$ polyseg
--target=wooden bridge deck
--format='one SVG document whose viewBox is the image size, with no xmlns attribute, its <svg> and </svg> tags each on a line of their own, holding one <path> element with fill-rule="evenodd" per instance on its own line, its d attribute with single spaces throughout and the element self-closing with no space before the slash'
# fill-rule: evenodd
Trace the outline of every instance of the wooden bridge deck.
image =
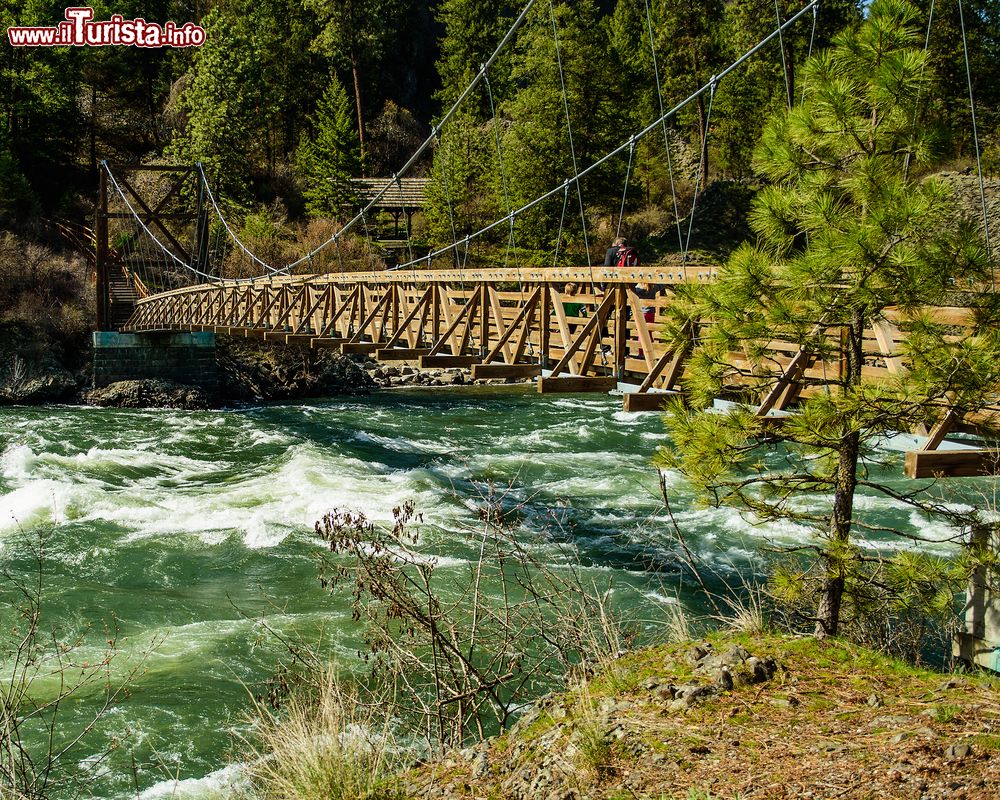
<svg viewBox="0 0 1000 800">
<path fill-rule="evenodd" d="M 246 282 L 205 283 L 140 299 L 124 331 L 204 331 L 367 354 L 380 361 L 414 360 L 424 367 L 471 367 L 474 379 L 537 377 L 541 393 L 624 390 L 624 408 L 631 411 L 658 410 L 666 398 L 678 394 L 688 352 L 684 345 L 675 350 L 662 339 L 662 323 L 679 285 L 715 280 L 711 267 L 642 267 L 630 268 L 585 267 L 530 269 L 409 270 L 277 277 Z M 775 340 L 762 357 L 730 352 L 730 383 L 760 390 L 757 414 L 780 425 L 782 415 L 801 396 L 830 389 L 827 383 L 843 369 L 839 357 L 820 357 L 791 342 Z M 1000 409 L 988 408 L 971 415 L 957 415 L 945 410 L 933 430 L 916 431 L 926 439 L 923 449 L 908 454 L 906 472 L 912 476 L 983 474 L 996 471 L 996 450 L 938 450 L 947 432 L 1000 429 Z M 903 369 L 892 313 L 867 333 L 865 373 L 871 378 L 889 380 Z M 968 323 L 967 309 L 936 309 L 942 320 L 961 327 Z M 839 331 L 831 327 L 826 336 L 839 343 Z M 568 283 L 579 287 L 576 295 L 566 292 Z"/>
</svg>

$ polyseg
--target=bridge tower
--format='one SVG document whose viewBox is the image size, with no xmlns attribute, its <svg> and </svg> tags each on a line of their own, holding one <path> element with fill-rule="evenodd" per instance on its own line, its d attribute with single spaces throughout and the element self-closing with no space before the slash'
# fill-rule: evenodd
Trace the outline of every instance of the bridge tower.
<svg viewBox="0 0 1000 800">
<path fill-rule="evenodd" d="M 96 329 L 94 335 L 93 385 L 99 387 L 123 380 L 154 378 L 199 386 L 214 395 L 218 388 L 214 333 L 162 331 L 137 334 L 121 332 L 141 299 L 171 287 L 166 275 L 173 263 L 189 265 L 204 275 L 210 274 L 210 227 L 201 166 L 131 165 L 113 168 L 104 161 L 99 172 L 98 201 L 95 210 Z M 140 190 L 151 186 L 157 186 L 156 199 L 147 200 Z M 155 242 L 162 256 L 158 261 L 150 257 L 150 242 Z M 183 244 L 184 232 L 190 229 L 190 245 Z M 113 188 L 117 205 L 109 203 Z M 141 184 L 135 176 L 142 175 Z"/>
</svg>

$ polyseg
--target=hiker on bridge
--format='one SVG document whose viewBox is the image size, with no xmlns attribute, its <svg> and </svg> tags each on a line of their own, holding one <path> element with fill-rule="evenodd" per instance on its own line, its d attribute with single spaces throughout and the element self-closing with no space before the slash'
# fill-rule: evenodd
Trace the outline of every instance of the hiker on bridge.
<svg viewBox="0 0 1000 800">
<path fill-rule="evenodd" d="M 629 245 L 626 239 L 622 237 L 617 237 L 607 251 L 604 262 L 604 266 L 609 267 L 613 266 L 626 267 L 639 266 L 640 260 L 637 251 Z"/>
</svg>

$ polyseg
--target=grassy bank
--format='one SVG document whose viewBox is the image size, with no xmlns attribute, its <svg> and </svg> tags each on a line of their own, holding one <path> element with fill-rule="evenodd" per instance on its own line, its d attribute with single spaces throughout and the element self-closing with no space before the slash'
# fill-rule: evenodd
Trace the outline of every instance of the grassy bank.
<svg viewBox="0 0 1000 800">
<path fill-rule="evenodd" d="M 701 643 L 667 645 L 628 654 L 589 682 L 539 703 L 510 732 L 443 761 L 413 769 L 403 778 L 411 797 L 503 798 L 570 797 L 615 800 L 629 798 L 996 798 L 1000 793 L 1000 679 L 983 675 L 951 675 L 911 666 L 844 642 L 770 636 L 755 637 L 718 634 Z M 765 679 L 760 664 L 773 664 L 773 674 Z"/>
<path fill-rule="evenodd" d="M 359 764 L 382 772 L 351 781 L 351 796 L 362 798 L 482 798 L 486 800 L 542 798 L 688 800 L 771 798 L 945 798 L 983 800 L 1000 795 L 1000 679 L 982 674 L 951 674 L 915 667 L 841 641 L 771 635 L 750 636 L 719 633 L 699 641 L 653 647 L 625 654 L 592 678 L 537 702 L 508 733 L 399 772 L 399 757 L 388 758 L 381 734 L 354 752 L 344 743 L 357 740 L 357 710 L 345 715 L 321 704 L 314 711 L 293 707 L 298 720 L 280 728 L 282 747 L 256 782 L 259 797 L 306 798 L 347 796 L 331 791 L 337 777 L 357 777 Z M 344 723 L 340 731 L 301 725 L 302 714 Z M 286 737 L 297 729 L 303 734 L 293 745 Z"/>
</svg>

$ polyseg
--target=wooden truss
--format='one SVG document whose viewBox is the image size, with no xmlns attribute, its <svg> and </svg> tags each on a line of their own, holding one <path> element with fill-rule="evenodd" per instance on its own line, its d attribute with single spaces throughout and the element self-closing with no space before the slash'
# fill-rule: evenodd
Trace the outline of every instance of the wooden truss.
<svg viewBox="0 0 1000 800">
<path fill-rule="evenodd" d="M 626 411 L 659 410 L 666 399 L 678 395 L 695 331 L 689 327 L 676 348 L 665 343 L 660 330 L 676 284 L 713 278 L 705 271 L 640 267 L 635 269 L 553 269 L 348 273 L 203 284 L 140 299 L 125 331 L 207 331 L 369 355 L 380 362 L 418 360 L 422 367 L 471 367 L 474 380 L 538 377 L 538 390 L 543 393 L 623 390 Z M 843 368 L 836 345 L 839 329 L 817 325 L 812 336 L 829 339 L 832 346 L 811 348 L 784 341 L 771 342 L 764 357 L 731 352 L 728 362 L 736 380 L 760 388 L 757 415 L 778 426 L 799 397 L 830 390 Z M 907 453 L 906 472 L 912 477 L 983 474 L 996 471 L 998 453 L 992 450 L 938 450 L 947 433 L 997 426 L 990 410 L 972 415 L 946 405 L 932 429 L 913 431 L 926 439 L 921 450 Z M 899 331 L 889 317 L 876 324 L 867 334 L 865 375 L 888 380 L 905 369 L 899 353 Z M 654 298 L 636 294 L 637 282 L 657 286 Z M 940 309 L 949 319 L 963 315 L 965 309 Z M 566 293 L 567 282 L 581 287 L 578 295 Z"/>
</svg>

